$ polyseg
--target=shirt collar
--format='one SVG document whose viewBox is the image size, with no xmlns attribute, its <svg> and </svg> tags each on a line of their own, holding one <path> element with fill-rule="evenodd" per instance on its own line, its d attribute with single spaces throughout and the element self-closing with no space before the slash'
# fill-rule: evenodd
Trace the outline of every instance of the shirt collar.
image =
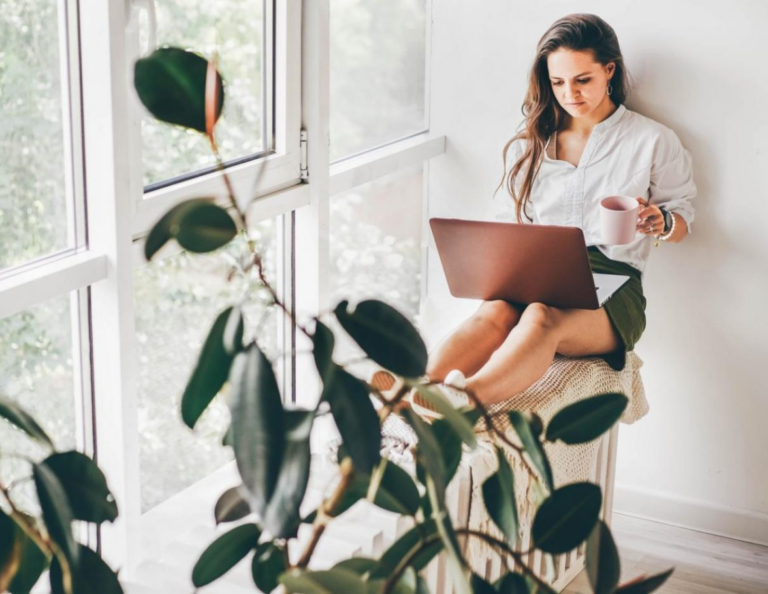
<svg viewBox="0 0 768 594">
<path fill-rule="evenodd" d="M 593 127 L 594 131 L 602 132 L 606 130 L 618 122 L 626 111 L 626 107 L 622 104 L 615 110 L 613 114 L 601 122 L 600 122 Z"/>
</svg>

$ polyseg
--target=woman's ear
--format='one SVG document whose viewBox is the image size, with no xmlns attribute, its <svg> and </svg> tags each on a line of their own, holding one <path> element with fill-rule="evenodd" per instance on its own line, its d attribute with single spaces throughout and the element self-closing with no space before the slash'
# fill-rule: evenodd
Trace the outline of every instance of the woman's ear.
<svg viewBox="0 0 768 594">
<path fill-rule="evenodd" d="M 610 80 L 614 74 L 615 72 L 615 64 L 614 62 L 610 62 L 605 66 L 607 74 Z"/>
</svg>

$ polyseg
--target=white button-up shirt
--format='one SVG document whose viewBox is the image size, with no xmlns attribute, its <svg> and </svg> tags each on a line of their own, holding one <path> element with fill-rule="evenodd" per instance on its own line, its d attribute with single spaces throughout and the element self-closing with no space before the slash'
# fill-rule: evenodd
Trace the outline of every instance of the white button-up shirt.
<svg viewBox="0 0 768 594">
<path fill-rule="evenodd" d="M 643 272 L 654 237 L 638 233 L 631 243 L 623 245 L 602 245 L 599 204 L 602 198 L 612 195 L 624 195 L 649 199 L 651 204 L 680 215 L 687 223 L 690 233 L 695 211 L 691 202 L 697 193 L 692 174 L 691 157 L 674 132 L 663 125 L 628 109 L 622 105 L 608 118 L 594 126 L 577 167 L 566 161 L 551 159 L 552 150 L 548 150 L 533 186 L 528 211 L 536 224 L 580 227 L 584 233 L 587 246 L 596 245 L 609 259 L 625 262 Z M 507 172 L 523 153 L 525 139 L 513 142 L 507 154 Z M 497 196 L 505 195 L 504 210 L 498 218 L 516 221 L 512 197 L 501 189 Z M 522 179 L 520 174 L 517 179 L 518 194 Z"/>
</svg>

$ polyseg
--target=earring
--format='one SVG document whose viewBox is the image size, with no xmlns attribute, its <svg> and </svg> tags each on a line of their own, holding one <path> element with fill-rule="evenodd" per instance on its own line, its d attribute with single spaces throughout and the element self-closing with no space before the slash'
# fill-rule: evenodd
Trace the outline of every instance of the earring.
<svg viewBox="0 0 768 594">
<path fill-rule="evenodd" d="M 607 88 L 607 94 L 610 96 L 612 92 L 612 87 L 609 82 L 609 84 Z"/>
</svg>

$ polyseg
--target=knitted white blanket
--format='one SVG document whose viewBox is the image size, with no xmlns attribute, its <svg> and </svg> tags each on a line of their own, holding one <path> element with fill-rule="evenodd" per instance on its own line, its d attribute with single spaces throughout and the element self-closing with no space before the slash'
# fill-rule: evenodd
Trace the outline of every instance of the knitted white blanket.
<svg viewBox="0 0 768 594">
<path fill-rule="evenodd" d="M 625 369 L 620 372 L 613 370 L 603 359 L 595 357 L 571 358 L 556 355 L 552 364 L 544 376 L 528 389 L 505 402 L 488 407 L 497 426 L 503 428 L 509 440 L 518 445 L 519 441 L 505 413 L 512 410 L 536 412 L 546 425 L 556 413 L 567 405 L 595 395 L 611 392 L 623 393 L 630 400 L 620 422 L 632 424 L 647 414 L 649 409 L 640 373 L 643 362 L 635 352 L 629 352 Z M 482 485 L 497 468 L 495 449 L 497 443 L 488 432 L 478 435 L 479 447 L 471 452 L 467 451 L 463 462 L 470 470 L 472 481 L 469 527 L 502 537 L 488 516 L 483 502 Z M 600 439 L 586 444 L 570 446 L 560 442 L 544 445 L 551 463 L 556 487 L 579 481 L 589 480 L 595 469 Z M 513 471 L 521 532 L 525 535 L 530 529 L 534 513 L 543 498 L 543 494 L 514 450 L 504 446 L 504 450 Z M 484 541 L 474 538 L 468 542 L 467 557 L 476 570 L 482 572 L 486 561 L 492 553 Z M 385 435 L 415 444 L 415 436 L 408 426 L 397 417 L 390 417 L 384 428 Z M 458 525 L 463 525 L 467 519 L 458 517 Z"/>
<path fill-rule="evenodd" d="M 620 372 L 614 370 L 601 358 L 568 358 L 557 355 L 546 374 L 532 386 L 508 401 L 489 407 L 497 425 L 504 428 L 506 435 L 514 444 L 521 444 L 510 424 L 506 412 L 513 410 L 536 412 L 546 425 L 557 412 L 567 405 L 598 394 L 617 392 L 626 395 L 629 402 L 620 422 L 631 424 L 648 414 L 649 408 L 639 370 L 644 363 L 636 353 L 628 352 L 626 368 Z M 477 450 L 464 454 L 472 476 L 472 490 L 469 523 L 469 527 L 502 537 L 488 516 L 483 502 L 482 484 L 497 468 L 495 449 L 496 443 L 489 434 L 481 434 Z M 551 463 L 556 487 L 591 478 L 595 470 L 600 439 L 586 444 L 568 445 L 561 442 L 545 444 L 545 449 Z M 513 470 L 521 533 L 526 534 L 530 529 L 535 511 L 543 498 L 542 493 L 515 451 L 505 446 L 504 450 Z M 479 569 L 484 567 L 485 561 L 491 553 L 484 541 L 472 538 L 468 544 L 467 556 L 471 564 Z"/>
</svg>

